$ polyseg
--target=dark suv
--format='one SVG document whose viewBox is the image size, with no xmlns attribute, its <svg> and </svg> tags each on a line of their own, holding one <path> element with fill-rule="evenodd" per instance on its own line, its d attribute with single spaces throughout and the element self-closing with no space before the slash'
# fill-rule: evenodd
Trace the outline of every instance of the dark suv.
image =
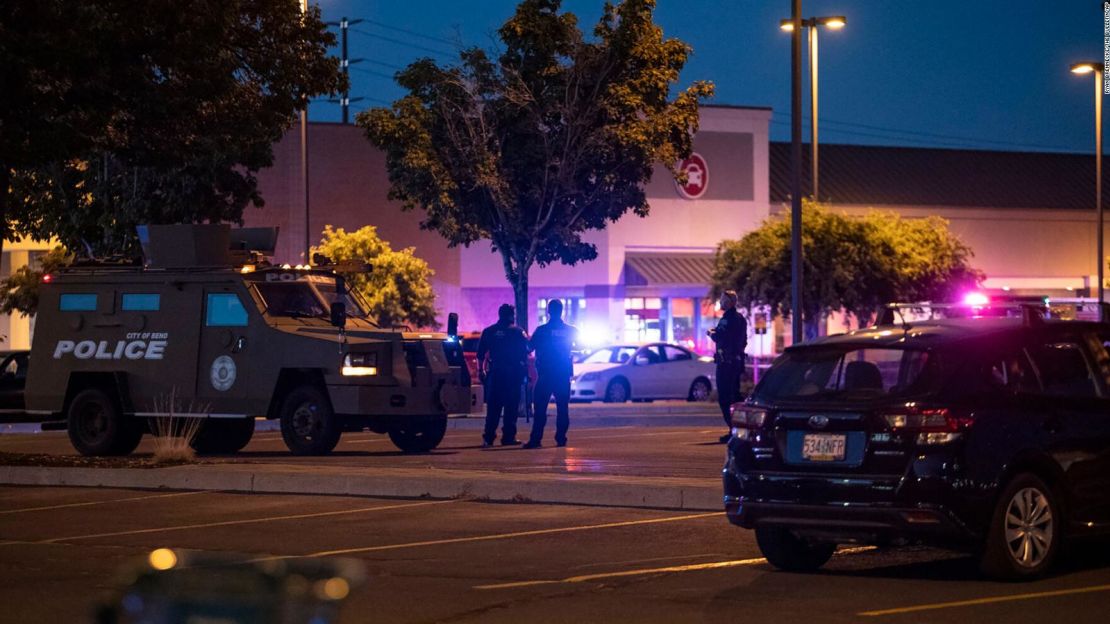
<svg viewBox="0 0 1110 624">
<path fill-rule="evenodd" d="M 770 563 L 786 570 L 813 570 L 824 564 L 840 543 L 891 545 L 921 543 L 961 549 L 980 555 L 983 571 L 998 578 L 1031 578 L 1046 571 L 1066 538 L 1110 531 L 1110 323 L 1048 321 L 1026 308 L 1017 318 L 973 317 L 886 324 L 787 348 L 745 402 L 734 406 L 732 436 L 723 473 L 725 507 L 731 523 L 755 530 L 758 545 Z"/>
</svg>

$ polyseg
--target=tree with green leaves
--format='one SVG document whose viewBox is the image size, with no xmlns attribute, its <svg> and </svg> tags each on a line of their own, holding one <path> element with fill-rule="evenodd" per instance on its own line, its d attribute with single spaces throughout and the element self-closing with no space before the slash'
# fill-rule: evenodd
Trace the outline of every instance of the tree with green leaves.
<svg viewBox="0 0 1110 624">
<path fill-rule="evenodd" d="M 985 276 L 969 264 L 974 252 L 949 231 L 947 221 L 939 217 L 909 220 L 891 212 L 871 212 L 860 219 L 842 215 L 808 201 L 803 204 L 803 316 L 806 338 L 816 337 L 819 319 L 830 312 L 844 310 L 860 319 L 867 319 L 886 303 L 896 301 L 948 300 L 979 283 Z M 768 306 L 774 315 L 790 316 L 791 304 L 791 225 L 788 218 L 774 216 L 739 240 L 724 240 L 718 245 L 712 287 L 714 296 L 727 289 L 736 289 L 742 306 Z"/>
<path fill-rule="evenodd" d="M 377 235 L 375 226 L 365 226 L 353 232 L 327 225 L 319 246 L 313 248 L 313 253 L 319 253 L 338 263 L 351 261 L 371 264 L 371 272 L 348 276 L 348 286 L 359 293 L 370 307 L 369 313 L 384 327 L 406 324 L 418 327 L 436 327 L 435 295 L 429 279 L 435 274 L 425 261 L 415 255 L 415 249 L 411 247 L 396 251 Z"/>
<path fill-rule="evenodd" d="M 326 49 L 335 42 L 315 7 L 302 16 L 298 0 L 232 0 L 189 7 L 172 0 L 92 0 L 76 3 L 53 0 L 13 0 L 0 9 L 0 70 L 4 75 L 0 97 L 0 217 L 5 237 L 24 235 L 44 239 L 56 236 L 80 257 L 136 253 L 135 224 L 239 221 L 246 205 L 261 205 L 255 173 L 273 162 L 272 145 L 284 135 L 307 98 L 341 89 L 344 79 Z"/>
<path fill-rule="evenodd" d="M 0 281 L 0 313 L 7 314 L 19 313 L 24 316 L 33 316 L 37 311 L 40 289 L 44 276 L 70 265 L 75 257 L 62 246 L 56 246 L 42 257 L 37 266 L 23 266 L 14 270 L 9 277 Z"/>
<path fill-rule="evenodd" d="M 712 85 L 698 81 L 672 98 L 670 92 L 690 54 L 690 46 L 676 39 L 667 39 L 654 21 L 655 0 L 628 0 L 606 7 L 590 38 L 584 37 L 573 14 L 560 12 L 561 0 L 524 0 L 498 32 L 502 49 L 497 57 L 475 47 L 461 52 L 458 65 L 441 66 L 430 59 L 418 60 L 395 77 L 409 93 L 390 107 L 363 111 L 357 118 L 371 142 L 384 151 L 391 184 L 390 197 L 401 202 L 405 210 L 423 210 L 422 228 L 439 232 L 452 247 L 489 239 L 514 290 L 517 310 L 527 310 L 530 268 L 558 262 L 571 265 L 597 257 L 596 247 L 583 239 L 583 233 L 603 228 L 628 212 L 646 217 L 649 207 L 644 190 L 656 164 L 663 164 L 679 179 L 675 164 L 689 154 L 698 122 L 698 102 L 712 94 Z"/>
</svg>

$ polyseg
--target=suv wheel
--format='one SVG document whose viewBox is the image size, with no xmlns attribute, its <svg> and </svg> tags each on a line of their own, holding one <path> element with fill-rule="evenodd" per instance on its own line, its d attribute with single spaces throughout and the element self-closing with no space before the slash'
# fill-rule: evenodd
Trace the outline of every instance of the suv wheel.
<svg viewBox="0 0 1110 624">
<path fill-rule="evenodd" d="M 72 444 L 77 451 L 86 456 L 127 455 L 137 447 L 142 436 L 142 429 L 136 419 L 123 416 L 115 401 L 103 390 L 96 388 L 91 388 L 79 392 L 72 400 L 67 412 L 68 432 Z"/>
<path fill-rule="evenodd" d="M 628 400 L 630 396 L 630 389 L 627 381 L 622 378 L 618 378 L 613 380 L 607 385 L 604 401 L 608 403 L 622 403 Z"/>
<path fill-rule="evenodd" d="M 218 419 L 208 418 L 203 423 L 190 445 L 198 454 L 233 454 L 243 449 L 249 442 L 253 435 L 255 423 L 253 418 Z"/>
<path fill-rule="evenodd" d="M 334 413 L 326 396 L 315 386 L 300 386 L 291 391 L 283 400 L 279 413 L 282 436 L 286 445 L 294 455 L 324 455 L 330 453 L 338 443 L 342 430 L 338 419 Z"/>
<path fill-rule="evenodd" d="M 993 514 L 981 563 L 982 571 L 990 577 L 1015 580 L 1031 579 L 1043 574 L 1051 565 L 1060 548 L 1062 519 L 1055 492 L 1041 478 L 1029 473 L 1022 473 L 1011 480 L 1000 496 Z"/>
<path fill-rule="evenodd" d="M 429 451 L 435 448 L 442 440 L 446 432 L 448 418 L 444 415 L 424 418 L 410 419 L 395 425 L 389 429 L 388 434 L 393 443 L 401 450 L 408 453 Z"/>
<path fill-rule="evenodd" d="M 827 542 L 814 542 L 797 537 L 788 529 L 777 527 L 756 527 L 755 532 L 757 544 L 765 558 L 775 567 L 783 570 L 795 572 L 809 572 L 817 570 L 829 560 L 836 548 L 836 544 Z"/>
</svg>

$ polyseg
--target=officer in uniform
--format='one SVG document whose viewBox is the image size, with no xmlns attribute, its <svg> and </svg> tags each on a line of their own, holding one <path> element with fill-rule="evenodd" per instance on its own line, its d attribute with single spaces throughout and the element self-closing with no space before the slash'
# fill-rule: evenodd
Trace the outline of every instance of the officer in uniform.
<svg viewBox="0 0 1110 624">
<path fill-rule="evenodd" d="M 566 446 L 569 420 L 570 377 L 574 374 L 571 353 L 577 340 L 577 329 L 562 320 L 563 304 L 558 299 L 549 301 L 547 306 L 548 322 L 537 328 L 530 341 L 529 347 L 536 352 L 537 381 L 534 390 L 534 418 L 530 438 L 523 448 L 532 449 L 541 447 L 549 402 L 554 394 L 557 413 L 555 439 L 557 446 Z"/>
<path fill-rule="evenodd" d="M 483 448 L 490 447 L 496 438 L 498 422 L 503 412 L 502 437 L 502 446 L 521 444 L 516 438 L 518 410 L 521 394 L 521 386 L 526 374 L 526 360 L 528 352 L 528 338 L 523 329 L 515 325 L 515 312 L 513 306 L 504 303 L 498 310 L 499 319 L 497 323 L 484 329 L 481 335 L 476 353 L 480 380 L 484 383 L 487 409 L 483 440 Z M 487 372 L 487 355 L 489 360 Z"/>
<path fill-rule="evenodd" d="M 715 356 L 719 404 L 727 428 L 731 429 L 730 408 L 740 397 L 739 387 L 741 376 L 744 370 L 745 352 L 747 341 L 747 321 L 736 311 L 737 295 L 734 290 L 726 290 L 720 297 L 719 304 L 724 313 L 717 326 L 707 332 L 716 345 Z M 727 433 L 719 438 L 721 443 L 727 442 L 731 435 Z"/>
</svg>

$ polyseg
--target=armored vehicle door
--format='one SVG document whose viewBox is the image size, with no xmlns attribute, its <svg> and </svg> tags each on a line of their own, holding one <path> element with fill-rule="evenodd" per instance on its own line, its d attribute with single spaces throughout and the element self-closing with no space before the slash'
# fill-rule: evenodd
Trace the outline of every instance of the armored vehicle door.
<svg viewBox="0 0 1110 624">
<path fill-rule="evenodd" d="M 241 289 L 230 284 L 205 287 L 198 350 L 196 388 L 197 409 L 218 416 L 257 415 L 258 409 L 252 410 L 248 400 L 249 364 L 252 349 L 251 316 L 248 310 L 254 307 L 253 303 Z"/>
</svg>

